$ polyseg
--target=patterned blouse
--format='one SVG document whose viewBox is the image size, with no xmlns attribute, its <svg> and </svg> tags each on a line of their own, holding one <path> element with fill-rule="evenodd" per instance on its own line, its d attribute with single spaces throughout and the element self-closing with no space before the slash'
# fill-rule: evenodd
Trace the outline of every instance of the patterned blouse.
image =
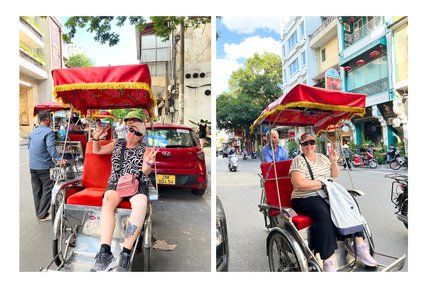
<svg viewBox="0 0 432 288">
<path fill-rule="evenodd" d="M 329 159 L 324 155 L 320 153 L 315 153 L 316 157 L 316 161 L 307 161 L 311 167 L 312 172 L 315 179 L 328 179 L 331 175 L 331 163 Z M 306 162 L 302 155 L 297 155 L 293 160 L 291 164 L 289 172 L 290 176 L 291 176 L 292 171 L 298 171 L 306 174 L 306 179 L 312 179 L 309 172 Z M 314 196 L 318 196 L 317 190 L 309 191 L 299 191 L 294 188 L 292 193 L 291 198 L 304 198 Z"/>
<path fill-rule="evenodd" d="M 129 148 L 125 147 L 123 165 L 122 169 L 119 172 L 120 164 L 120 159 L 121 151 L 123 144 L 127 141 L 124 139 L 119 139 L 115 144 L 111 159 L 112 163 L 112 171 L 110 176 L 108 180 L 109 185 L 117 185 L 118 179 L 122 176 L 133 173 L 137 175 L 140 183 L 147 182 L 147 177 L 142 171 L 142 166 L 143 156 L 145 151 L 145 147 L 143 143 L 139 143 L 135 148 Z"/>
</svg>

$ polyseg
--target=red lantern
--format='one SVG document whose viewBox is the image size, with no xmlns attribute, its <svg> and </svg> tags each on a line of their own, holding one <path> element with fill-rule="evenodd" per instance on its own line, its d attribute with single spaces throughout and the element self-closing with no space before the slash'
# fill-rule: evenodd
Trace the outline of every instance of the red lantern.
<svg viewBox="0 0 432 288">
<path fill-rule="evenodd" d="M 352 16 L 350 17 L 346 20 L 350 23 L 354 22 L 355 18 L 356 17 Z"/>
<path fill-rule="evenodd" d="M 349 72 L 353 69 L 349 66 L 345 66 L 344 69 L 346 72 Z"/>
<path fill-rule="evenodd" d="M 356 65 L 360 66 L 365 64 L 365 60 L 361 59 L 360 58 L 357 62 L 356 60 Z"/>
<path fill-rule="evenodd" d="M 379 56 L 381 53 L 379 51 L 375 50 L 371 52 L 369 53 L 371 54 L 369 54 L 371 58 L 375 58 Z"/>
</svg>

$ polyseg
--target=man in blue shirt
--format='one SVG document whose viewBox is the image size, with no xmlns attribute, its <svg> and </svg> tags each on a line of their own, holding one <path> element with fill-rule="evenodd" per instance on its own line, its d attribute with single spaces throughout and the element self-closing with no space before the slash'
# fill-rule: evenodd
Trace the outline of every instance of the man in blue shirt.
<svg viewBox="0 0 432 288">
<path fill-rule="evenodd" d="M 47 221 L 51 219 L 51 215 L 49 215 L 51 196 L 51 191 L 54 184 L 50 177 L 50 168 L 54 167 L 53 158 L 61 165 L 65 164 L 67 160 L 61 160 L 61 155 L 56 151 L 55 144 L 56 144 L 54 131 L 52 131 L 50 127 L 51 121 L 49 112 L 43 109 L 38 116 L 40 125 L 30 133 L 28 146 L 29 152 L 29 164 L 36 215 L 40 221 Z"/>
<path fill-rule="evenodd" d="M 272 129 L 271 131 L 267 132 L 267 138 L 268 144 L 264 146 L 263 151 L 263 162 L 272 162 L 273 160 L 273 152 L 275 157 L 275 161 L 280 161 L 289 159 L 288 158 L 288 156 L 287 152 L 283 146 L 279 145 L 279 135 L 277 131 L 278 130 Z M 274 152 L 272 150 L 272 146 L 273 148 Z M 272 145 L 271 147 L 270 144 Z"/>
</svg>

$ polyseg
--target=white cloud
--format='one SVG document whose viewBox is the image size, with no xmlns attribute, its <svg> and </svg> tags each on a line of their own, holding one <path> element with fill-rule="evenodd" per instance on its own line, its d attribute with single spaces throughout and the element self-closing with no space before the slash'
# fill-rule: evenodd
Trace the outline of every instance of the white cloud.
<svg viewBox="0 0 432 288">
<path fill-rule="evenodd" d="M 225 25 L 227 29 L 240 34 L 251 33 L 255 32 L 255 30 L 260 28 L 272 30 L 277 33 L 281 32 L 280 31 L 280 17 L 259 17 L 253 16 L 237 17 L 225 16 L 221 19 Z"/>
<path fill-rule="evenodd" d="M 237 60 L 233 59 L 217 59 L 215 67 L 215 77 L 212 77 L 212 86 L 213 94 L 217 96 L 223 92 L 227 91 L 228 86 L 228 82 L 231 76 L 231 73 L 241 67 L 241 64 Z"/>
<path fill-rule="evenodd" d="M 212 80 L 212 85 L 215 95 L 219 95 L 223 92 L 228 90 L 228 82 L 232 72 L 242 67 L 241 60 L 247 59 L 252 57 L 254 53 L 261 54 L 266 51 L 280 55 L 281 51 L 280 43 L 276 40 L 270 37 L 262 38 L 258 35 L 253 37 L 245 38 L 240 44 L 224 44 L 224 50 L 225 58 L 221 59 L 217 59 L 215 66 L 215 76 Z"/>
<path fill-rule="evenodd" d="M 224 51 L 226 55 L 226 58 L 231 59 L 249 58 L 253 56 L 254 52 L 260 54 L 266 51 L 271 52 L 276 54 L 280 54 L 281 52 L 280 42 L 270 37 L 264 38 L 259 37 L 261 36 L 252 36 L 254 37 L 245 38 L 244 41 L 238 44 L 224 44 Z"/>
</svg>

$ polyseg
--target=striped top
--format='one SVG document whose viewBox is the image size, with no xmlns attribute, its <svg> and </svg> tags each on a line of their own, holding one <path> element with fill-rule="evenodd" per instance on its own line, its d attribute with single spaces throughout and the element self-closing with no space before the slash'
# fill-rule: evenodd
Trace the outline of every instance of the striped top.
<svg viewBox="0 0 432 288">
<path fill-rule="evenodd" d="M 312 161 L 308 160 L 308 162 L 311 168 L 314 178 L 315 179 L 325 178 L 326 179 L 331 176 L 331 163 L 329 159 L 324 155 L 319 153 L 315 153 L 316 161 Z M 312 179 L 309 172 L 307 165 L 304 158 L 300 154 L 293 159 L 291 164 L 289 173 L 291 177 L 291 171 L 299 171 L 306 174 L 306 179 Z M 292 193 L 291 198 L 305 198 L 314 196 L 318 196 L 317 190 L 309 191 L 298 191 L 295 187 Z"/>
</svg>

